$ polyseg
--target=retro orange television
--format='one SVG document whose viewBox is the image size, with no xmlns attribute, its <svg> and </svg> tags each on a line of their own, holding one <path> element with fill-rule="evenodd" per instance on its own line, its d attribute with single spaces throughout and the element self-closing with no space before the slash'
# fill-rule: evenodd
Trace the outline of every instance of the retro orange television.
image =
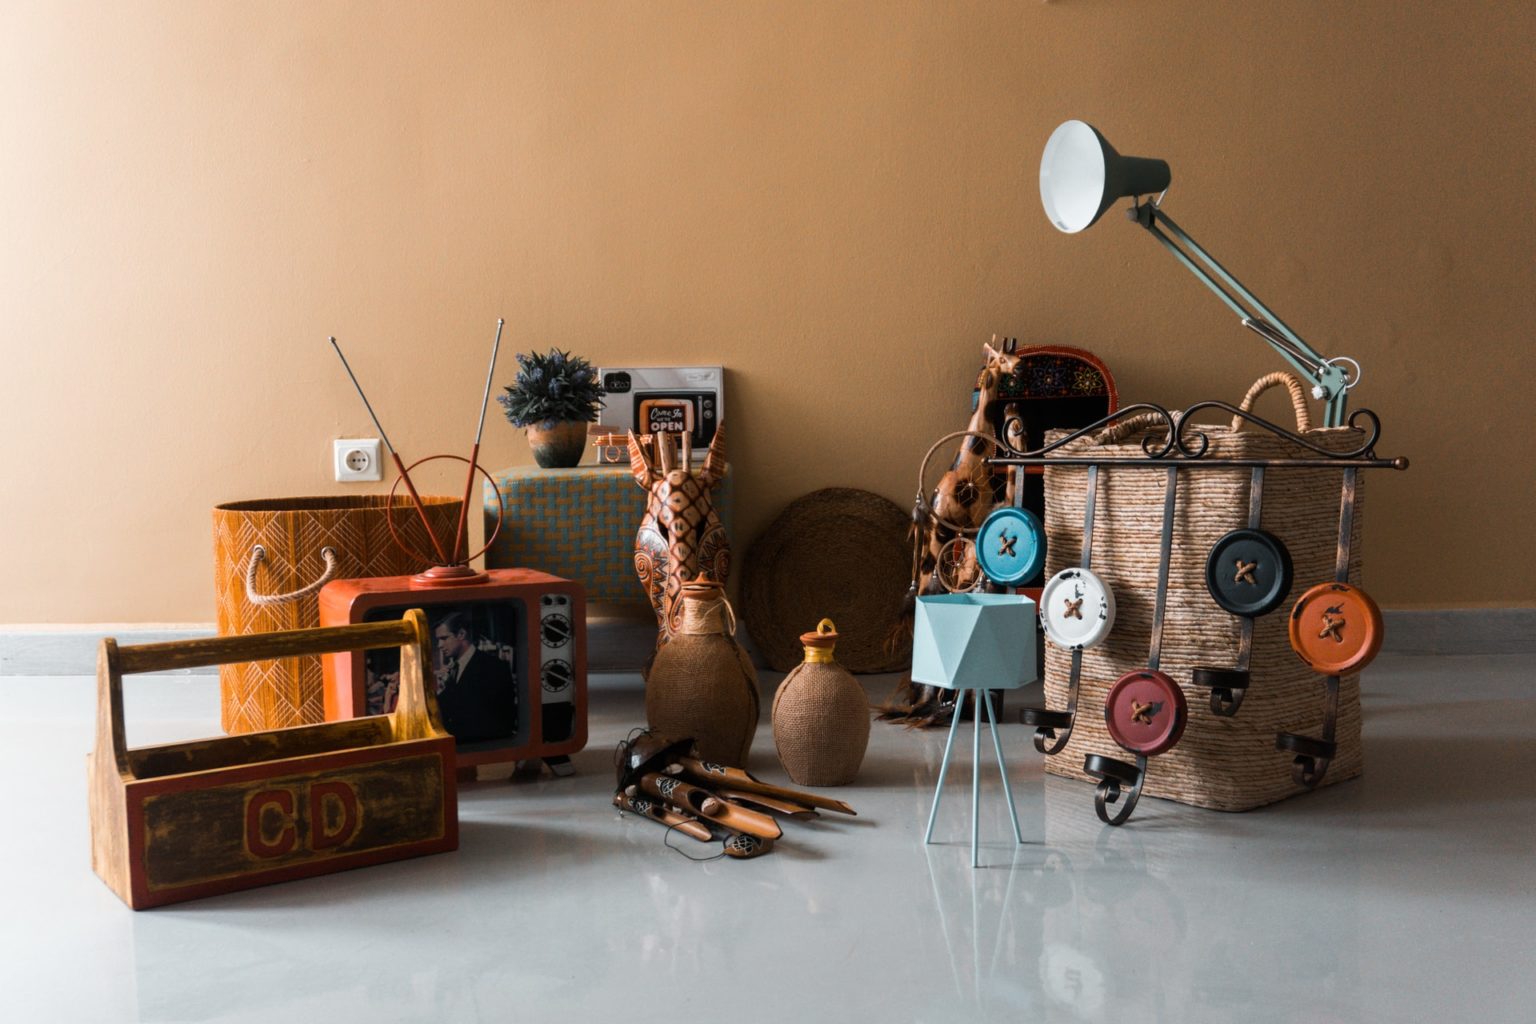
<svg viewBox="0 0 1536 1024">
<path fill-rule="evenodd" d="M 335 580 L 318 594 L 321 625 L 339 625 L 397 619 L 409 608 L 422 608 L 433 635 L 427 685 L 435 685 L 442 723 L 453 736 L 458 767 L 542 760 L 556 776 L 573 773 L 569 758 L 587 742 L 587 676 L 584 590 L 574 581 L 528 569 L 494 569 L 467 583 L 423 585 L 420 577 L 404 576 Z M 325 718 L 330 721 L 390 712 L 398 685 L 397 651 L 336 652 L 324 658 Z"/>
</svg>

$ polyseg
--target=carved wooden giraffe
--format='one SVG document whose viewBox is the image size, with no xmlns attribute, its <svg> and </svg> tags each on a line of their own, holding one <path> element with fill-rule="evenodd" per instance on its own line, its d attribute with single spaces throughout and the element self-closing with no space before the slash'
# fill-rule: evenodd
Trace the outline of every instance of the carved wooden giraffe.
<svg viewBox="0 0 1536 1024">
<path fill-rule="evenodd" d="M 985 462 L 992 447 L 979 437 L 965 437 L 962 441 L 954 462 L 937 484 L 932 501 L 936 519 L 973 529 L 980 526 L 993 505 L 992 472 Z M 998 397 L 1003 379 L 1014 372 L 1021 356 L 985 343 L 983 347 L 986 360 L 980 379 L 976 407 L 965 430 L 995 438 L 995 433 L 986 415 L 987 409 Z M 954 531 L 941 522 L 933 522 L 930 527 L 923 573 L 930 574 L 937 563 L 940 550 L 954 535 Z"/>
<path fill-rule="evenodd" d="M 717 428 L 701 470 L 695 474 L 687 464 L 679 465 L 672 437 L 663 434 L 638 437 L 629 432 L 627 440 L 632 473 L 637 483 L 648 491 L 647 506 L 636 535 L 634 562 L 638 577 L 659 621 L 658 646 L 673 635 L 681 621 L 681 596 L 683 584 L 703 574 L 722 584 L 727 582 L 730 563 L 729 539 L 713 505 L 712 493 L 723 477 L 726 469 L 723 421 Z"/>
<path fill-rule="evenodd" d="M 954 529 L 940 520 L 971 530 L 979 528 L 994 505 L 991 470 L 985 461 L 993 447 L 983 438 L 996 436 L 986 412 L 998 398 L 1004 378 L 1014 373 L 1021 358 L 1010 340 L 999 349 L 992 344 L 983 345 L 985 363 L 979 381 L 977 401 L 966 430 L 984 436 L 964 438 L 952 466 L 939 481 L 929 503 L 936 516 L 925 516 L 915 509 L 912 535 L 920 549 L 917 580 L 923 593 L 943 592 L 945 586 L 936 579 L 942 548 L 956 536 Z M 953 692 L 907 679 L 898 688 L 899 695 L 885 707 L 882 719 L 906 721 L 910 725 L 931 724 L 956 707 Z M 1023 430 L 1016 408 L 1008 407 L 1005 429 L 1009 443 L 1022 448 Z M 964 563 L 950 574 L 964 581 L 975 581 L 980 575 L 973 548 L 967 550 Z M 1012 501 L 1012 474 L 1009 474 L 1008 502 Z M 902 622 L 910 626 L 910 618 L 904 615 Z M 892 635 L 899 635 L 900 623 Z"/>
</svg>

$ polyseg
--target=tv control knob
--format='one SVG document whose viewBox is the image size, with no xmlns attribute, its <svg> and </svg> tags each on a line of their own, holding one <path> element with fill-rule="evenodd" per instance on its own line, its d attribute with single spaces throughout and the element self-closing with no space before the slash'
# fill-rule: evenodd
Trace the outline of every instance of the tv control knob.
<svg viewBox="0 0 1536 1024">
<path fill-rule="evenodd" d="M 568 689 L 574 681 L 574 672 L 570 663 L 566 661 L 557 659 L 544 664 L 541 669 L 541 681 L 543 689 L 547 692 L 557 693 Z"/>
<path fill-rule="evenodd" d="M 550 648 L 558 648 L 566 645 L 571 641 L 573 633 L 572 623 L 569 616 L 557 613 L 549 615 L 541 621 L 541 637 L 543 645 Z"/>
</svg>

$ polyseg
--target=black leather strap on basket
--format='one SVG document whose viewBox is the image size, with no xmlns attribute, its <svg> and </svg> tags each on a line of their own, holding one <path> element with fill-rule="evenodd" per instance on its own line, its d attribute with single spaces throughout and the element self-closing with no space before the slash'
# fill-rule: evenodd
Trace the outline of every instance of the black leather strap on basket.
<svg viewBox="0 0 1536 1024">
<path fill-rule="evenodd" d="M 1072 650 L 1068 684 L 1068 701 L 1066 711 L 1055 711 L 1045 708 L 1023 708 L 1020 713 L 1020 722 L 1036 727 L 1033 741 L 1036 750 L 1047 757 L 1061 752 L 1070 740 L 1077 710 L 1083 653 L 1081 648 Z M 1085 569 L 1091 568 L 1093 534 L 1097 493 L 1098 465 L 1090 465 L 1087 469 L 1087 479 L 1084 503 L 1083 537 L 1079 566 Z M 1023 487 L 1016 487 L 1016 500 L 1022 501 Z M 1021 475 L 1024 470 L 1020 467 L 1014 470 Z"/>
<path fill-rule="evenodd" d="M 1294 752 L 1293 779 L 1298 785 L 1308 789 L 1315 789 L 1324 778 L 1336 751 L 1336 730 L 1341 679 L 1336 673 L 1326 676 L 1323 728 L 1321 738 L 1311 738 L 1289 733 L 1278 733 L 1276 740 L 1277 749 Z M 1358 470 L 1352 466 L 1344 469 L 1342 477 L 1339 528 L 1334 582 L 1347 587 L 1350 562 Z M 1298 600 L 1298 611 L 1307 598 Z"/>
</svg>

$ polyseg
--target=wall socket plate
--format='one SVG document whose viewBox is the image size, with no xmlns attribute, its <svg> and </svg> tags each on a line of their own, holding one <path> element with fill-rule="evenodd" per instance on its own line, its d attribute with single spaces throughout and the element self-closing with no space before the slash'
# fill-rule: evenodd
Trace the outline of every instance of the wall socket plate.
<svg viewBox="0 0 1536 1024">
<path fill-rule="evenodd" d="M 382 480 L 381 441 L 376 438 L 335 439 L 333 450 L 334 479 L 339 482 L 366 482 Z"/>
</svg>

